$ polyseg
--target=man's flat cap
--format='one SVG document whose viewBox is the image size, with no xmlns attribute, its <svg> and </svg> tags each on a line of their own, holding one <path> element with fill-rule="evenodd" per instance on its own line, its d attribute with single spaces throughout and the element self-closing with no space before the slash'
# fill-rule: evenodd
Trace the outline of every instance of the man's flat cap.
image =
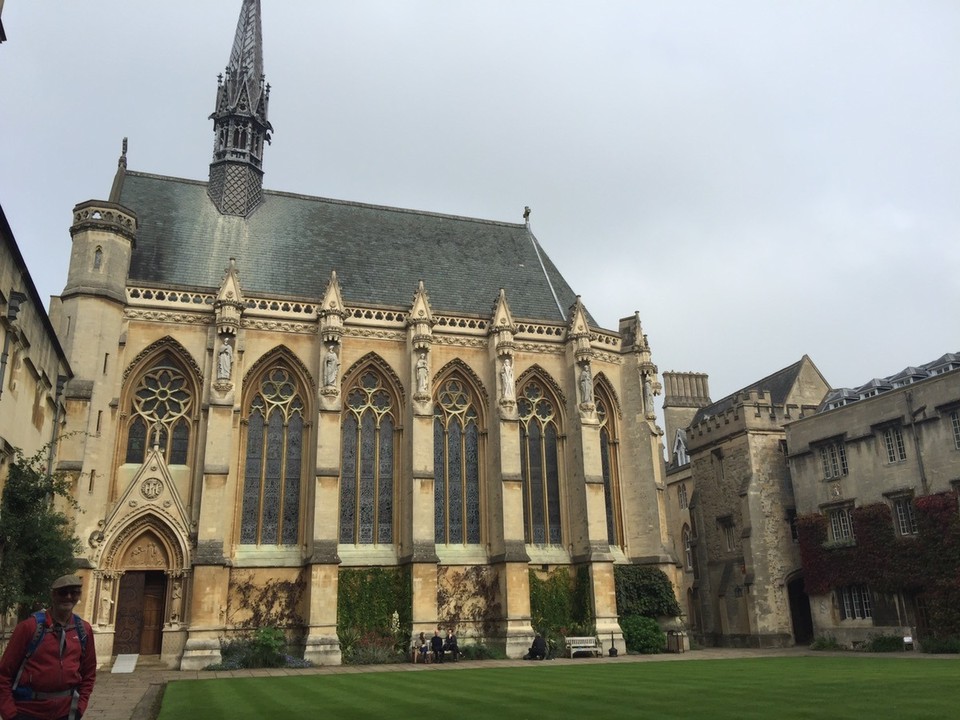
<svg viewBox="0 0 960 720">
<path fill-rule="evenodd" d="M 69 574 L 60 577 L 55 580 L 50 588 L 53 590 L 66 587 L 82 587 L 82 580 L 77 576 L 73 574 Z"/>
</svg>

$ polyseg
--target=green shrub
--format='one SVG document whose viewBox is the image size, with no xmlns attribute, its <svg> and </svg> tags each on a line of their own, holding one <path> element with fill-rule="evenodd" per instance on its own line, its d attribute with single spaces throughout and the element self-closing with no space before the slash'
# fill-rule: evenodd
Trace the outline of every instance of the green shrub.
<svg viewBox="0 0 960 720">
<path fill-rule="evenodd" d="M 816 637 L 809 647 L 811 650 L 818 651 L 835 651 L 846 650 L 847 648 L 838 642 L 835 637 L 828 635 Z"/>
<path fill-rule="evenodd" d="M 408 659 L 405 651 L 397 651 L 393 636 L 389 634 L 375 631 L 369 631 L 359 636 L 348 648 L 342 648 L 342 661 L 344 665 L 363 665 L 390 664 L 406 662 Z"/>
<path fill-rule="evenodd" d="M 460 647 L 461 658 L 467 660 L 506 659 L 505 653 L 480 643 L 477 644 L 468 644 Z"/>
<path fill-rule="evenodd" d="M 655 654 L 663 652 L 666 645 L 666 635 L 660 628 L 656 620 L 652 618 L 636 615 L 620 617 L 620 625 L 628 653 Z"/>
<path fill-rule="evenodd" d="M 939 638 L 931 637 L 929 638 L 923 638 L 921 644 L 923 652 L 934 654 L 960 654 L 960 637 L 949 637 Z"/>
<path fill-rule="evenodd" d="M 250 636 L 227 641 L 221 641 L 221 662 L 207 666 L 206 670 L 221 670 L 287 667 L 310 667 L 311 663 L 285 654 L 286 640 L 283 631 L 273 627 L 265 627 L 257 630 Z"/>
<path fill-rule="evenodd" d="M 870 638 L 862 650 L 869 652 L 898 652 L 904 650 L 904 644 L 902 636 L 888 635 L 878 635 Z"/>
</svg>

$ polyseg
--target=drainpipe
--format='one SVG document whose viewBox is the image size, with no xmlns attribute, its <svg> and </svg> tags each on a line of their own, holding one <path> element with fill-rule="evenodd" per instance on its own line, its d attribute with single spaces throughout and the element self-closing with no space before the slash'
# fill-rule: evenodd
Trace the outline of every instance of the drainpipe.
<svg viewBox="0 0 960 720">
<path fill-rule="evenodd" d="M 52 430 L 52 436 L 49 445 L 48 451 L 47 474 L 48 478 L 52 476 L 53 470 L 52 471 L 55 456 L 59 425 L 61 404 L 61 399 L 66 381 L 67 377 L 63 375 L 58 375 L 56 380 L 55 397 L 55 412 Z"/>
<path fill-rule="evenodd" d="M 908 391 L 905 396 L 910 422 L 911 431 L 918 468 L 922 491 L 923 495 L 929 495 L 929 488 L 924 466 L 919 439 L 916 428 L 916 420 L 917 416 L 925 411 L 926 407 L 925 405 L 914 411 L 912 392 Z"/>
<path fill-rule="evenodd" d="M 25 294 L 18 291 L 11 291 L 7 304 L 7 319 L 9 323 L 6 331 L 2 353 L 0 353 L 0 397 L 2 393 L 6 367 L 8 360 L 10 340 L 10 335 L 12 328 L 12 324 L 17 318 L 21 305 L 27 298 Z"/>
</svg>

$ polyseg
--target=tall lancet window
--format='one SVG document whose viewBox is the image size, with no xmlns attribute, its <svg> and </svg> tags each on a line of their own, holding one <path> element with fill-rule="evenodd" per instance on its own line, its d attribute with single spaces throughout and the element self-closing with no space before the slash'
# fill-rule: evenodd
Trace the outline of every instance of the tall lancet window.
<svg viewBox="0 0 960 720">
<path fill-rule="evenodd" d="M 346 404 L 342 425 L 342 445 L 340 491 L 340 525 L 339 542 L 346 544 L 388 544 L 393 542 L 394 477 L 397 458 L 396 404 L 393 396 L 381 375 L 371 368 L 360 373 L 355 383 L 346 393 Z"/>
<path fill-rule="evenodd" d="M 437 394 L 434 417 L 435 540 L 436 544 L 477 544 L 481 542 L 480 480 L 481 466 L 481 437 L 480 422 L 475 395 L 465 380 L 455 375 L 443 381 Z"/>
<path fill-rule="evenodd" d="M 240 526 L 240 543 L 256 545 L 296 545 L 299 537 L 301 492 L 301 479 L 304 473 L 305 421 L 304 395 L 295 374 L 284 364 L 278 363 L 269 367 L 254 385 L 256 391 L 247 406 L 242 510 Z"/>
<path fill-rule="evenodd" d="M 561 511 L 560 507 L 558 403 L 547 392 L 543 383 L 533 378 L 522 387 L 517 404 L 520 420 L 520 438 L 521 470 L 524 487 L 523 502 L 525 540 L 529 544 L 547 545 L 562 545 Z"/>
<path fill-rule="evenodd" d="M 617 450 L 618 444 L 615 419 L 610 410 L 613 406 L 603 385 L 598 383 L 595 388 L 595 397 L 596 409 L 600 426 L 600 452 L 604 490 L 606 526 L 608 543 L 613 546 L 622 546 L 622 530 L 620 504 L 620 493 Z"/>
<path fill-rule="evenodd" d="M 165 352 L 159 356 L 137 380 L 131 403 L 131 410 L 127 426 L 125 456 L 125 463 L 143 463 L 147 449 L 157 446 L 169 465 L 187 465 L 189 453 L 193 404 L 192 386 L 187 377 L 171 353 Z"/>
</svg>

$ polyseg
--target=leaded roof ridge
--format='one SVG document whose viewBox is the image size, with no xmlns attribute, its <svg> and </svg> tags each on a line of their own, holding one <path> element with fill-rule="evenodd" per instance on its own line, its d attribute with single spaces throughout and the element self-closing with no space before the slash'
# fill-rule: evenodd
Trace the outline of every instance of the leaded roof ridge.
<svg viewBox="0 0 960 720">
<path fill-rule="evenodd" d="M 279 190 L 263 189 L 264 196 L 275 196 L 319 202 L 342 206 L 353 206 L 361 208 L 446 219 L 525 230 L 529 230 L 525 224 L 439 212 L 353 201 Z M 168 175 L 132 170 L 127 170 L 125 175 L 164 181 L 182 183 L 204 187 L 208 185 L 208 180 L 197 180 Z"/>
</svg>

